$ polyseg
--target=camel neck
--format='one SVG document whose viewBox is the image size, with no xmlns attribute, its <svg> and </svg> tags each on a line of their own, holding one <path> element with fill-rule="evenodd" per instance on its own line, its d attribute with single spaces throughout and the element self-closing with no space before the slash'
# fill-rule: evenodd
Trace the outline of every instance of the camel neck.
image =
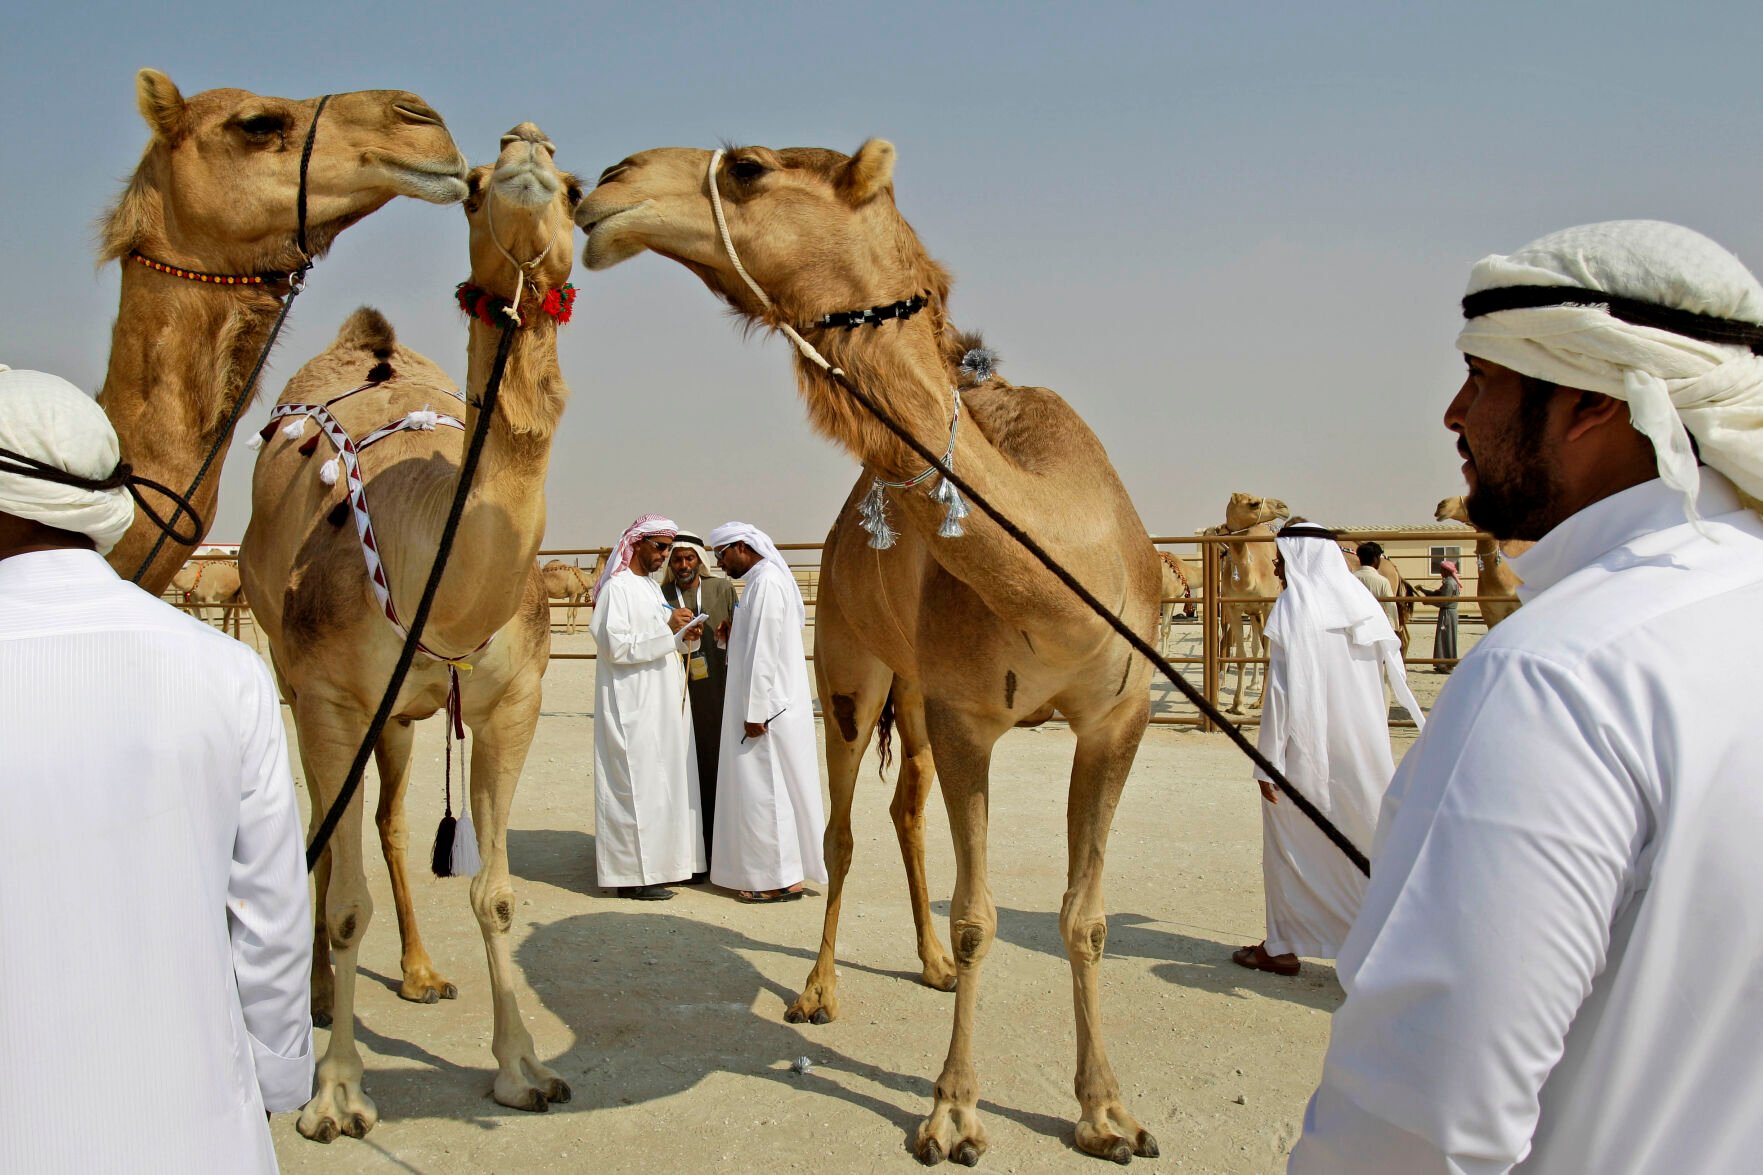
<svg viewBox="0 0 1763 1175">
<path fill-rule="evenodd" d="M 807 337 L 833 366 L 840 369 L 897 422 L 929 450 L 940 454 L 947 444 L 954 413 L 951 380 L 926 316 L 910 321 L 885 323 L 881 326 L 817 331 Z M 915 476 L 925 468 L 925 461 L 894 436 L 839 384 L 807 359 L 797 356 L 798 381 L 807 402 L 812 426 L 845 448 L 877 476 L 894 482 Z"/>
</svg>

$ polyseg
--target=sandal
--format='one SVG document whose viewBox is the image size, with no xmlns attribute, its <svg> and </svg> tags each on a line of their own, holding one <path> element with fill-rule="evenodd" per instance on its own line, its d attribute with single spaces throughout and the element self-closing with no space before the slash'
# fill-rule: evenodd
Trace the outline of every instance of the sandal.
<svg viewBox="0 0 1763 1175">
<path fill-rule="evenodd" d="M 1233 962 L 1242 967 L 1283 976 L 1294 976 L 1300 973 L 1301 964 L 1297 957 L 1291 954 L 1273 956 L 1266 953 L 1264 940 L 1262 943 L 1244 947 L 1234 952 L 1231 957 Z"/>
<path fill-rule="evenodd" d="M 797 900 L 804 896 L 806 891 L 800 888 L 771 891 L 737 891 L 735 900 L 748 904 L 767 904 Z"/>
</svg>

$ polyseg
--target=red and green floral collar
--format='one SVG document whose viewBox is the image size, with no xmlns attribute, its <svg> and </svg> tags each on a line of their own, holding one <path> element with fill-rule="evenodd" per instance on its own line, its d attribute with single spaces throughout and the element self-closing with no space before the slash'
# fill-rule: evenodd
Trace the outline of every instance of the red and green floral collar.
<svg viewBox="0 0 1763 1175">
<path fill-rule="evenodd" d="M 456 299 L 461 310 L 469 317 L 493 326 L 501 326 L 508 320 L 504 312 L 510 305 L 509 300 L 492 294 L 467 280 L 456 287 Z M 570 321 L 577 292 L 572 283 L 546 292 L 540 301 L 540 310 L 561 324 L 566 324 Z"/>
</svg>

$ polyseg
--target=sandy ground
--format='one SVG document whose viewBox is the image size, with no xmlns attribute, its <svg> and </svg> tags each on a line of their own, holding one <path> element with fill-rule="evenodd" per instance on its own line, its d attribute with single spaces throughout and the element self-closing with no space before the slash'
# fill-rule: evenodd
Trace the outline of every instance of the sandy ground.
<svg viewBox="0 0 1763 1175">
<path fill-rule="evenodd" d="M 277 1115 L 272 1130 L 283 1169 L 293 1172 L 658 1171 L 911 1171 L 910 1141 L 947 1048 L 953 997 L 920 985 L 903 875 L 872 752 L 855 811 L 856 848 L 840 938 L 842 1018 L 826 1026 L 787 1025 L 782 1012 L 806 975 L 821 933 L 822 900 L 749 907 L 716 890 L 683 888 L 667 903 L 620 901 L 595 888 L 591 769 L 593 661 L 555 661 L 545 681 L 544 714 L 515 806 L 509 845 L 520 911 L 513 934 L 521 1003 L 542 1056 L 573 1085 L 573 1101 L 534 1116 L 492 1102 L 488 978 L 465 881 L 414 873 L 420 925 L 437 967 L 461 989 L 458 1000 L 423 1006 L 397 998 L 398 940 L 383 863 L 368 855 L 376 915 L 365 940 L 357 1011 L 369 1090 L 383 1118 L 367 1138 L 321 1146 L 298 1137 L 292 1115 Z M 1316 1079 L 1341 990 L 1330 965 L 1307 961 L 1299 978 L 1281 978 L 1236 968 L 1229 952 L 1263 937 L 1259 803 L 1244 760 L 1222 735 L 1154 725 L 1147 733 L 1113 827 L 1106 884 L 1110 931 L 1102 977 L 1107 1044 L 1128 1104 L 1161 1143 L 1155 1169 L 1221 1173 L 1281 1170 Z M 1008 734 L 994 757 L 990 862 L 1001 933 L 983 971 L 976 1053 L 991 1149 L 981 1168 L 1006 1172 L 1102 1170 L 1072 1145 L 1074 1040 L 1069 970 L 1056 925 L 1064 878 L 1064 799 L 1074 739 L 1058 723 Z M 441 727 L 433 719 L 420 727 L 410 827 L 425 851 L 441 809 Z M 954 869 L 940 797 L 930 800 L 927 863 L 942 937 Z M 1413 679 L 1426 705 L 1444 678 L 1419 671 Z M 558 635 L 556 650 L 584 649 L 588 638 Z M 789 1069 L 799 1056 L 813 1063 L 806 1075 Z M 1413 653 L 1430 649 L 1429 624 Z"/>
</svg>

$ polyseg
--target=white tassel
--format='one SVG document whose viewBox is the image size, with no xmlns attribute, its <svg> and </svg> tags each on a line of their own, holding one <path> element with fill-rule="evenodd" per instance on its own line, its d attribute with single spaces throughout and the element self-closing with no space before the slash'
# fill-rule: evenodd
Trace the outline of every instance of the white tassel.
<svg viewBox="0 0 1763 1175">
<path fill-rule="evenodd" d="M 303 435 L 306 417 L 301 417 L 291 421 L 282 428 L 282 435 L 289 440 L 298 439 Z"/>
<path fill-rule="evenodd" d="M 462 811 L 457 821 L 454 833 L 452 868 L 452 876 L 473 877 L 479 870 L 482 864 L 475 833 L 469 812 Z"/>
<path fill-rule="evenodd" d="M 425 431 L 432 431 L 437 427 L 439 414 L 425 405 L 424 409 L 411 411 L 406 415 L 405 424 L 407 428 Z"/>
<path fill-rule="evenodd" d="M 340 463 L 338 459 L 333 457 L 322 465 L 319 472 L 320 479 L 327 486 L 335 484 L 340 474 Z"/>
<path fill-rule="evenodd" d="M 265 443 L 263 438 L 260 434 L 254 433 L 245 443 L 245 447 L 250 451 L 257 451 L 261 449 Z"/>
<path fill-rule="evenodd" d="M 869 546 L 876 549 L 888 549 L 894 545 L 897 536 L 888 519 L 884 486 L 879 478 L 872 481 L 871 487 L 858 506 L 861 527 L 870 534 Z"/>
</svg>

